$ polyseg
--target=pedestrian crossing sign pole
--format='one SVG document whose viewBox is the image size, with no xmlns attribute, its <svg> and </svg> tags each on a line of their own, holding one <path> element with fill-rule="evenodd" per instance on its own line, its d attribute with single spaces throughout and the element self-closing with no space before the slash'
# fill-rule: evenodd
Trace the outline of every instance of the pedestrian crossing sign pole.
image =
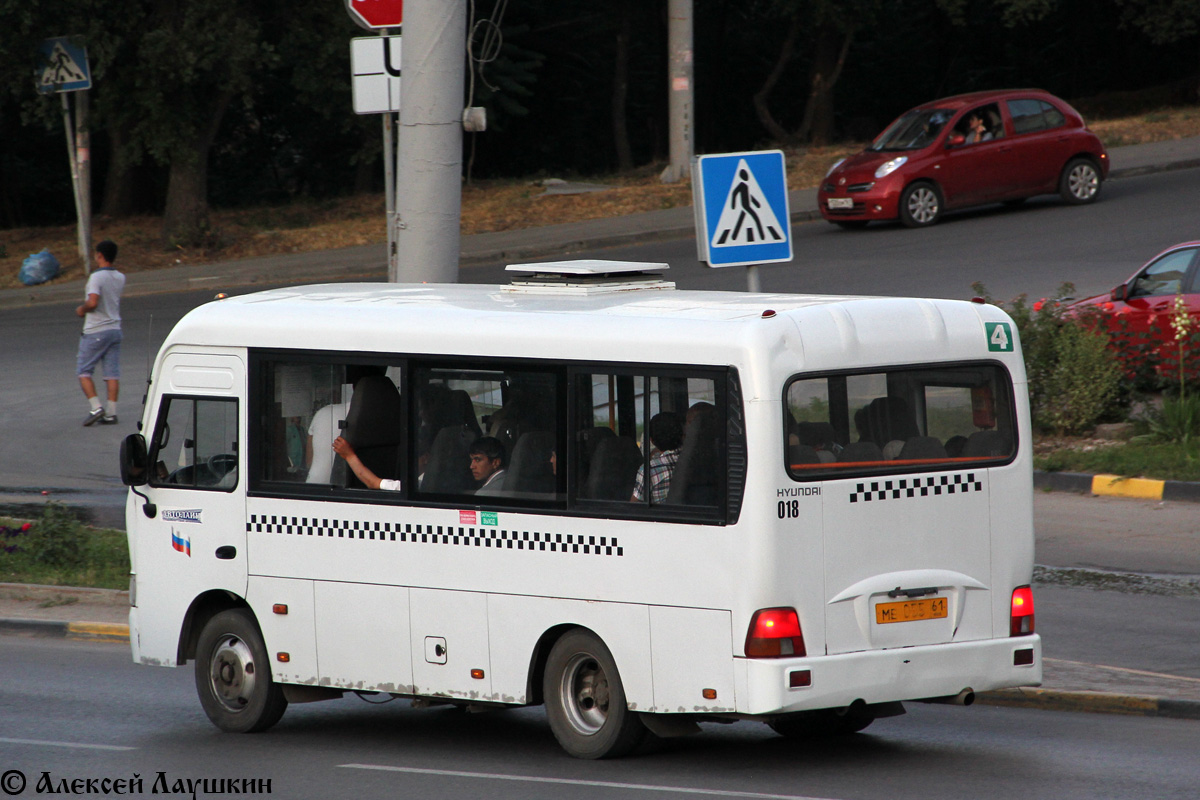
<svg viewBox="0 0 1200 800">
<path fill-rule="evenodd" d="M 91 202 L 90 135 L 88 123 L 88 93 L 93 83 L 85 47 L 78 43 L 79 37 L 64 36 L 46 39 L 40 44 L 34 77 L 38 92 L 44 94 L 56 94 L 60 96 L 70 158 L 71 175 L 78 221 L 78 250 L 84 276 L 90 273 L 91 251 Z M 74 99 L 74 121 L 72 115 L 70 97 Z"/>
<path fill-rule="evenodd" d="M 693 202 L 696 218 L 698 258 L 713 267 L 747 266 L 750 291 L 758 291 L 756 265 L 791 261 L 792 257 L 785 159 L 781 150 L 703 155 L 693 162 Z"/>
</svg>

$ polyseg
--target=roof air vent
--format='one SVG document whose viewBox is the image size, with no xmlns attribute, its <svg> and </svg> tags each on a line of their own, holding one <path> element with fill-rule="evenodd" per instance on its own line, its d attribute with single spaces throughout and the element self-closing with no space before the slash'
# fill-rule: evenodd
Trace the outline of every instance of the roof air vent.
<svg viewBox="0 0 1200 800">
<path fill-rule="evenodd" d="M 588 295 L 635 291 L 675 289 L 675 284 L 666 280 L 658 273 L 669 268 L 667 263 L 596 260 L 592 259 L 508 265 L 506 271 L 516 273 L 506 291 L 526 293 Z"/>
</svg>

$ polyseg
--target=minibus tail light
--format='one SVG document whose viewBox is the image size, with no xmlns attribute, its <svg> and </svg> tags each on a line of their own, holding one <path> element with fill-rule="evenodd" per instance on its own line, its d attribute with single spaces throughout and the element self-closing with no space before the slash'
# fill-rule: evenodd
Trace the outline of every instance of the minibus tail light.
<svg viewBox="0 0 1200 800">
<path fill-rule="evenodd" d="M 1033 634 L 1035 629 L 1034 602 L 1031 586 L 1026 585 L 1015 588 L 1012 594 L 1010 625 L 1010 636 L 1020 636 Z"/>
<path fill-rule="evenodd" d="M 745 655 L 750 658 L 764 658 L 797 657 L 806 655 L 805 645 L 797 613 L 792 607 L 777 607 L 757 610 L 751 619 L 745 644 Z"/>
</svg>

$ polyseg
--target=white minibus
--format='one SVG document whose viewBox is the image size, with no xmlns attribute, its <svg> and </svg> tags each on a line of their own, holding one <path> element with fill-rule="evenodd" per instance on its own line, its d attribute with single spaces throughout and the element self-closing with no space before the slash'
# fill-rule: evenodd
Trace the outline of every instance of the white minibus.
<svg viewBox="0 0 1200 800">
<path fill-rule="evenodd" d="M 647 733 L 682 736 L 706 721 L 761 720 L 783 736 L 853 733 L 915 701 L 969 704 L 977 692 L 1041 683 L 1041 643 L 1034 630 L 1031 447 L 1026 377 L 1013 321 L 983 302 L 682 291 L 663 278 L 663 265 L 593 261 L 514 266 L 511 285 L 339 284 L 280 289 L 210 301 L 184 316 L 157 355 L 140 429 L 121 445 L 132 566 L 130 628 L 133 660 L 171 668 L 192 661 L 201 704 L 212 722 L 225 731 L 258 731 L 277 723 L 288 704 L 366 692 L 481 709 L 545 704 L 551 731 L 569 754 L 590 759 L 627 754 Z"/>
</svg>

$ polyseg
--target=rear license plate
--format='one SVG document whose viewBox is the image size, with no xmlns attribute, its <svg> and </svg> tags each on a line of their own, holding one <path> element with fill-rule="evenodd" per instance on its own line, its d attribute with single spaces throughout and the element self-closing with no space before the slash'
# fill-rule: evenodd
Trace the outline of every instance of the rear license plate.
<svg viewBox="0 0 1200 800">
<path fill-rule="evenodd" d="M 942 618 L 946 618 L 948 614 L 947 598 L 939 597 L 878 604 L 875 608 L 877 624 L 884 624 Z"/>
<path fill-rule="evenodd" d="M 853 198 L 829 198 L 827 201 L 828 208 L 833 209 L 853 209 Z"/>
</svg>

